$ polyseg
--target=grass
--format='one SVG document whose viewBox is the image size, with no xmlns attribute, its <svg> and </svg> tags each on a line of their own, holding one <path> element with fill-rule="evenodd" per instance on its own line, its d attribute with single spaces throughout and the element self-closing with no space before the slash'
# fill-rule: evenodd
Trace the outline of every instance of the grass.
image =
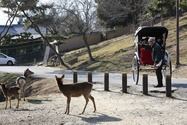
<svg viewBox="0 0 187 125">
<path fill-rule="evenodd" d="M 93 49 L 91 49 L 93 58 L 96 60 L 94 61 L 89 61 L 88 62 L 89 58 L 87 51 L 84 51 L 79 53 L 72 56 L 67 57 L 63 58 L 66 64 L 72 69 L 78 70 L 93 71 L 98 71 L 102 72 L 107 71 L 113 72 L 114 71 L 119 71 L 123 72 L 124 69 L 131 67 L 131 58 L 128 58 L 133 56 L 133 54 L 131 51 L 133 48 L 133 38 L 131 34 L 130 36 L 126 36 L 126 40 L 123 39 L 119 40 L 107 44 L 103 44 L 107 42 L 107 41 L 102 42 L 103 45 L 99 46 L 99 45 Z M 72 53 L 74 52 L 73 50 Z"/>
<path fill-rule="evenodd" d="M 0 81 L 1 83 L 4 82 L 12 83 L 15 82 L 16 79 L 19 75 L 20 77 L 20 75 L 12 73 L 4 73 L 0 72 L 0 79 L 1 77 Z"/>
</svg>

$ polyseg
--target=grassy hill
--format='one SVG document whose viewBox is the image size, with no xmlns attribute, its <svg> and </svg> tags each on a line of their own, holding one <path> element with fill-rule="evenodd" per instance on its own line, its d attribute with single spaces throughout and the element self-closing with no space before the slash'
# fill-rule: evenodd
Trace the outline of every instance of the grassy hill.
<svg viewBox="0 0 187 125">
<path fill-rule="evenodd" d="M 87 51 L 84 51 L 67 57 L 63 58 L 65 62 L 71 69 L 80 70 L 91 71 L 112 72 L 129 72 L 131 71 L 131 67 L 132 59 L 134 52 L 134 32 L 133 34 L 121 36 L 121 37 L 106 41 L 104 41 L 96 45 L 90 46 L 94 48 L 91 49 L 93 57 L 96 61 L 88 61 L 89 59 Z M 181 64 L 179 68 L 174 71 L 173 72 L 174 76 L 178 74 L 180 77 L 180 71 L 178 70 L 184 70 L 183 72 L 187 71 L 183 69 L 187 68 L 186 67 L 187 61 L 187 39 L 186 41 L 187 35 L 187 13 L 184 13 L 184 14 L 180 16 L 180 23 L 179 21 L 180 29 L 180 34 L 179 32 L 180 38 L 180 62 Z M 165 18 L 164 25 L 168 30 L 168 36 L 166 45 L 166 49 L 169 53 L 170 57 L 172 61 L 172 65 L 176 63 L 176 18 L 174 17 L 168 17 L 170 18 Z M 75 53 L 73 52 L 78 51 L 86 48 L 80 48 L 82 49 L 72 51 L 65 54 Z M 154 26 L 158 26 L 161 24 L 159 23 Z M 66 69 L 66 68 L 62 66 L 61 68 Z"/>
</svg>

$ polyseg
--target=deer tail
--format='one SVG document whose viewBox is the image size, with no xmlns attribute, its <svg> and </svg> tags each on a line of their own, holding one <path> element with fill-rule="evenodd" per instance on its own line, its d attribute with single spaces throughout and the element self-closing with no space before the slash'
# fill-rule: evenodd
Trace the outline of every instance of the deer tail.
<svg viewBox="0 0 187 125">
<path fill-rule="evenodd" d="M 18 91 L 19 95 L 21 93 L 21 89 L 19 89 Z"/>
</svg>

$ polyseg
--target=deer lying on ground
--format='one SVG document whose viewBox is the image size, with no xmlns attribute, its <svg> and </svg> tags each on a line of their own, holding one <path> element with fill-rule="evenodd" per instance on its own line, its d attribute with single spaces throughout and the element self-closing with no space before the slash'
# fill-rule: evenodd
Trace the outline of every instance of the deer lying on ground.
<svg viewBox="0 0 187 125">
<path fill-rule="evenodd" d="M 84 108 L 82 112 L 82 114 L 83 114 L 85 110 L 89 100 L 90 99 L 92 100 L 94 108 L 94 112 L 96 111 L 95 100 L 94 102 L 94 97 L 91 96 L 92 87 L 93 85 L 91 83 L 87 82 L 83 82 L 72 84 L 63 84 L 63 81 L 64 75 L 63 75 L 60 77 L 55 76 L 55 79 L 58 85 L 59 89 L 64 95 L 65 96 L 67 97 L 67 103 L 65 114 L 67 113 L 68 114 L 69 114 L 69 110 L 70 106 L 71 97 L 78 97 L 82 95 L 83 95 L 86 101 L 85 107 Z"/>
<path fill-rule="evenodd" d="M 19 96 L 21 93 L 21 89 L 19 87 L 15 86 L 11 86 L 10 88 L 6 88 L 5 86 L 7 83 L 8 82 L 2 83 L 0 85 L 2 89 L 2 91 L 6 99 L 6 105 L 5 109 L 7 109 L 7 103 L 9 98 L 10 106 L 11 109 L 11 97 L 13 96 L 18 100 L 16 108 L 20 107 L 19 106 Z"/>
<path fill-rule="evenodd" d="M 27 68 L 24 72 L 24 76 L 21 76 L 16 79 L 16 83 L 21 89 L 20 99 L 21 101 L 21 96 L 23 93 L 24 102 L 25 100 L 25 89 L 27 82 L 27 78 L 31 75 L 35 73 L 31 71 Z"/>
</svg>

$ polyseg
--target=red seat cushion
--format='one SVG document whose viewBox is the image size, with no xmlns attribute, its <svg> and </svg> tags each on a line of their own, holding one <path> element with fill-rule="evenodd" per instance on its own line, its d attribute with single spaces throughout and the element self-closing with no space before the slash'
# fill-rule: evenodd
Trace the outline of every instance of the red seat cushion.
<svg viewBox="0 0 187 125">
<path fill-rule="evenodd" d="M 165 50 L 163 50 L 163 54 L 165 54 Z"/>
<path fill-rule="evenodd" d="M 145 50 L 145 48 L 143 48 L 139 51 L 141 51 L 141 55 L 140 60 L 142 64 L 148 64 L 153 65 L 154 63 L 154 61 L 152 59 L 152 55 L 151 54 L 152 50 Z"/>
</svg>

